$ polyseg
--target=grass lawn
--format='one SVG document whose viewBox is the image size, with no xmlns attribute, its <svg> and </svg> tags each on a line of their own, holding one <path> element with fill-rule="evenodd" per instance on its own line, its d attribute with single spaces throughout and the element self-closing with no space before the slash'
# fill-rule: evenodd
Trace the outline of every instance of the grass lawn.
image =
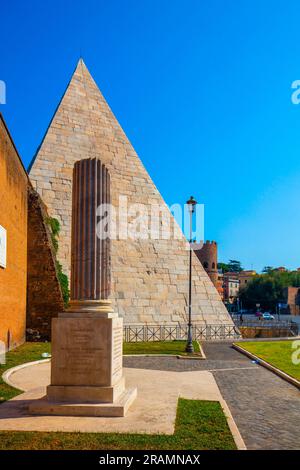
<svg viewBox="0 0 300 470">
<path fill-rule="evenodd" d="M 32 343 L 28 342 L 6 354 L 6 365 L 0 365 L 0 403 L 10 399 L 21 393 L 21 391 L 11 387 L 3 381 L 2 374 L 7 370 L 21 364 L 42 359 L 42 353 L 46 352 L 51 353 L 51 343 L 34 342 Z M 124 354 L 172 354 L 185 355 L 185 341 L 167 341 L 163 342 L 150 342 L 128 343 L 124 343 Z M 193 342 L 194 345 L 195 355 L 200 355 L 199 345 L 197 342 Z"/>
<path fill-rule="evenodd" d="M 173 435 L 119 434 L 115 433 L 60 433 L 8 431 L 0 431 L 0 450 L 62 450 L 73 449 L 86 450 L 110 450 L 114 449 L 127 450 L 142 449 L 169 450 L 228 450 L 237 449 L 219 402 L 179 399 L 178 404 L 175 431 Z"/>
<path fill-rule="evenodd" d="M 300 380 L 300 365 L 293 364 L 292 359 L 292 355 L 296 350 L 292 348 L 293 340 L 288 340 L 284 341 L 274 341 L 244 342 L 240 342 L 234 343 L 259 357 L 274 366 L 293 377 Z"/>
<path fill-rule="evenodd" d="M 186 342 L 187 341 L 176 340 L 172 341 L 160 341 L 146 342 L 124 343 L 123 346 L 123 354 L 157 354 L 180 355 L 185 355 L 190 356 L 192 355 L 185 352 Z M 193 340 L 193 344 L 196 357 L 197 356 L 201 355 L 198 342 L 194 341 Z"/>
<path fill-rule="evenodd" d="M 24 363 L 38 360 L 42 359 L 41 354 L 45 352 L 50 352 L 51 347 L 51 343 L 30 343 L 28 342 L 6 354 L 6 364 L 4 365 L 0 364 L 0 403 L 10 399 L 23 392 L 11 387 L 3 381 L 2 376 L 5 371 L 11 368 L 19 365 Z"/>
</svg>

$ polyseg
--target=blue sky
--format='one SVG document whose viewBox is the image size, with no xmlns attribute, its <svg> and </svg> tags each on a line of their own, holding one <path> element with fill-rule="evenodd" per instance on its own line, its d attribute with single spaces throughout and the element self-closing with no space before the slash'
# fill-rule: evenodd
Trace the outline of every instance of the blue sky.
<svg viewBox="0 0 300 470">
<path fill-rule="evenodd" d="M 1 2 L 1 46 L 0 79 L 7 83 L 7 104 L 0 107 L 26 167 L 40 142 L 56 106 L 81 55 L 167 203 L 184 202 L 192 193 L 205 207 L 205 237 L 219 241 L 219 259 L 226 261 L 230 258 L 241 260 L 245 268 L 261 269 L 264 265 L 300 267 L 299 235 L 300 231 L 299 203 L 300 196 L 300 107 L 291 103 L 291 83 L 300 78 L 300 1 L 236 0 L 93 0 L 29 1 Z"/>
</svg>

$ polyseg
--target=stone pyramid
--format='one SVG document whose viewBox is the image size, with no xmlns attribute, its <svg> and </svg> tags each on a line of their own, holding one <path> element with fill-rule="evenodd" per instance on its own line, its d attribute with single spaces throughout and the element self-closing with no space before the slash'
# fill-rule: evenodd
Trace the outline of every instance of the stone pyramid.
<svg viewBox="0 0 300 470">
<path fill-rule="evenodd" d="M 31 164 L 29 173 L 32 184 L 42 198 L 48 209 L 50 216 L 57 218 L 61 224 L 58 257 L 66 274 L 70 273 L 72 178 L 73 165 L 78 159 L 99 157 L 109 170 L 111 175 L 111 192 L 113 204 L 118 207 L 120 195 L 127 198 L 128 204 L 145 204 L 150 209 L 151 204 L 160 204 L 168 210 L 161 196 L 90 74 L 81 58 L 54 115 L 42 142 Z M 117 239 L 112 241 L 112 299 L 125 324 L 170 324 L 185 323 L 187 319 L 188 267 L 189 258 L 186 238 L 166 240 L 160 237 L 157 239 Z M 193 254 L 193 322 L 200 324 L 225 324 L 232 325 L 232 321 L 216 290 L 197 257 Z"/>
</svg>

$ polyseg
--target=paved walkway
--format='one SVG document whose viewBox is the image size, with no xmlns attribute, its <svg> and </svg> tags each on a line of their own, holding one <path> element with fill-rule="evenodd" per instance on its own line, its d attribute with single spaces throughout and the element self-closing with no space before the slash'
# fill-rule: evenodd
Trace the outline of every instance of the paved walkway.
<svg viewBox="0 0 300 470">
<path fill-rule="evenodd" d="M 173 371 L 211 370 L 223 396 L 227 403 L 248 449 L 300 449 L 300 395 L 299 390 L 263 367 L 255 365 L 245 356 L 231 348 L 231 343 L 204 343 L 204 350 L 207 357 L 207 361 L 179 360 L 174 358 L 136 357 L 130 357 L 124 358 L 124 366 L 129 367 L 135 367 Z"/>
<path fill-rule="evenodd" d="M 28 409 L 31 402 L 45 396 L 46 388 L 50 381 L 50 361 L 30 364 L 25 367 L 12 369 L 7 379 L 9 383 L 24 392 L 13 399 L 4 403 L 0 407 L 0 430 L 36 431 L 107 432 L 155 433 L 173 434 L 179 397 L 190 399 L 219 401 L 224 410 L 230 428 L 238 448 L 244 448 L 244 444 L 225 401 L 221 395 L 212 373 L 205 371 L 178 372 L 131 368 L 123 368 L 127 387 L 138 387 L 137 398 L 131 406 L 125 418 L 113 418 L 62 416 L 34 416 L 29 414 Z"/>
</svg>

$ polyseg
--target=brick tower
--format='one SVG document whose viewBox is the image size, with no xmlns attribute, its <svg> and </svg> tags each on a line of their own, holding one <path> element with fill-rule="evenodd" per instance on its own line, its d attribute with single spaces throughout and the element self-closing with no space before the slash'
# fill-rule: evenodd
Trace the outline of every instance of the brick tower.
<svg viewBox="0 0 300 470">
<path fill-rule="evenodd" d="M 36 155 L 31 164 L 29 174 L 33 185 L 40 194 L 48 209 L 49 215 L 58 219 L 61 224 L 58 257 L 66 274 L 70 273 L 72 174 L 74 163 L 84 158 L 100 158 L 111 174 L 111 201 L 118 212 L 120 196 L 127 198 L 128 204 L 142 204 L 150 210 L 153 204 L 158 204 L 170 215 L 164 201 L 98 88 L 82 60 L 80 60 Z M 112 240 L 111 254 L 112 296 L 114 307 L 123 318 L 125 324 L 160 324 L 185 323 L 187 316 L 188 266 L 188 242 L 184 239 L 156 239 L 152 237 L 148 239 L 120 239 Z M 198 323 L 215 324 L 233 324 L 213 284 L 195 254 L 193 256 L 193 320 Z M 172 216 L 172 223 L 176 224 Z"/>
<path fill-rule="evenodd" d="M 217 265 L 218 261 L 217 252 L 217 243 L 214 241 L 206 241 L 205 243 L 199 244 L 193 243 L 193 247 L 194 251 L 211 280 L 217 288 L 218 282 L 218 272 Z"/>
</svg>

